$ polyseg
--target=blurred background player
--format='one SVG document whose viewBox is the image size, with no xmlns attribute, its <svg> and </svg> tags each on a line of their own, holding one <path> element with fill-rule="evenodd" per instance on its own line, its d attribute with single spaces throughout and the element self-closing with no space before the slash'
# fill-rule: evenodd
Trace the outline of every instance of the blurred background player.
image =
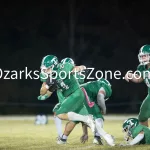
<svg viewBox="0 0 150 150">
<path fill-rule="evenodd" d="M 141 124 L 142 124 L 148 127 L 148 118 L 150 118 L 150 45 L 145 45 L 141 47 L 139 53 L 138 58 L 140 63 L 138 67 L 137 68 L 137 73 L 136 75 L 132 73 L 127 72 L 125 76 L 125 80 L 128 82 L 131 81 L 135 83 L 140 83 L 144 81 L 148 88 L 148 94 L 146 98 L 144 100 L 140 108 L 140 112 L 139 113 L 138 118 Z"/>
<path fill-rule="evenodd" d="M 143 125 L 139 124 L 139 120 L 135 118 L 130 118 L 126 120 L 125 120 L 122 126 L 123 130 L 123 131 L 125 134 L 125 140 L 127 141 L 126 144 L 120 144 L 120 146 L 131 146 L 139 144 L 150 144 L 150 129 L 147 127 Z"/>
</svg>

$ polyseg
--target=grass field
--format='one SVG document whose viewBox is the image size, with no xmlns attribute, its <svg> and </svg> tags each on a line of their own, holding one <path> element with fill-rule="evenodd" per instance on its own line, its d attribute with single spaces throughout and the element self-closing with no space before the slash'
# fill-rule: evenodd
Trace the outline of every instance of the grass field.
<svg viewBox="0 0 150 150">
<path fill-rule="evenodd" d="M 0 117 L 0 150 L 87 150 L 85 149 L 94 150 L 102 149 L 111 150 L 150 150 L 150 146 L 144 146 L 146 145 L 141 146 L 127 147 L 121 147 L 117 146 L 113 147 L 105 146 L 101 146 L 93 145 L 92 142 L 93 138 L 90 129 L 89 132 L 89 141 L 85 144 L 81 144 L 79 140 L 81 135 L 82 135 L 81 124 L 77 125 L 68 139 L 68 144 L 64 145 L 57 145 L 56 142 L 56 138 L 57 136 L 55 127 L 54 122 L 52 119 L 50 119 L 48 125 L 43 125 L 37 126 L 39 125 L 34 125 L 34 120 L 32 119 L 23 119 L 23 117 L 20 119 Z M 124 136 L 123 135 L 121 127 L 123 121 L 117 118 L 116 122 L 114 119 L 109 118 L 108 120 L 106 119 L 104 127 L 106 131 L 115 136 L 116 142 L 118 144 L 122 141 Z M 66 122 L 63 122 L 63 128 L 65 123 Z"/>
</svg>

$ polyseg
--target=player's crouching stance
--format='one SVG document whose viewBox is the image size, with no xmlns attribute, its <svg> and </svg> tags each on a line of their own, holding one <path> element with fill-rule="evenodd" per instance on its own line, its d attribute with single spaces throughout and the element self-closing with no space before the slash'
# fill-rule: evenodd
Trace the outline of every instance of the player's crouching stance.
<svg viewBox="0 0 150 150">
<path fill-rule="evenodd" d="M 140 124 L 138 119 L 134 118 L 130 118 L 126 120 L 125 120 L 122 127 L 123 128 L 123 132 L 127 133 L 126 134 L 125 136 L 126 144 L 120 144 L 120 146 L 130 146 L 142 144 L 150 144 L 150 130 L 149 128 L 145 126 Z"/>
<path fill-rule="evenodd" d="M 148 94 L 146 98 L 144 100 L 140 108 L 140 110 L 138 118 L 141 124 L 142 124 L 148 127 L 148 120 L 150 117 L 150 45 L 145 45 L 141 47 L 140 51 L 138 56 L 140 64 L 137 68 L 137 74 L 132 74 L 134 73 L 127 72 L 125 76 L 125 80 L 128 82 L 131 81 L 135 83 L 140 83 L 144 81 L 148 88 Z"/>
</svg>

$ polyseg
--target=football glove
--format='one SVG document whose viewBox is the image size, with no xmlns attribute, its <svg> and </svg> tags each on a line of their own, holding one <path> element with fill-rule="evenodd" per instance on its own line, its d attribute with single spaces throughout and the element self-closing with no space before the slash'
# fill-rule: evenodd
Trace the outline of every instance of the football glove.
<svg viewBox="0 0 150 150">
<path fill-rule="evenodd" d="M 49 98 L 48 94 L 44 94 L 46 95 L 42 95 L 38 96 L 38 100 L 47 100 L 45 99 Z"/>
</svg>

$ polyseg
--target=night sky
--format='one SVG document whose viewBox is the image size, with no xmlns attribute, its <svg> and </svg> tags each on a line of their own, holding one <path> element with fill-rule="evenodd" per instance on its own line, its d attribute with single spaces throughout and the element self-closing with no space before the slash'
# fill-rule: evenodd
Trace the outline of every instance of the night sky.
<svg viewBox="0 0 150 150">
<path fill-rule="evenodd" d="M 24 79 L 24 74 L 22 79 L 13 79 L 15 80 L 4 79 L 4 70 L 24 70 L 26 66 L 30 70 L 40 70 L 40 64 L 42 59 L 45 55 L 52 54 L 57 56 L 60 60 L 66 57 L 72 57 L 77 65 L 85 65 L 88 67 L 93 67 L 97 70 L 120 70 L 123 77 L 128 70 L 135 70 L 139 64 L 138 57 L 137 57 L 140 47 L 146 44 L 150 44 L 150 37 L 149 4 L 138 2 L 134 0 L 129 2 L 124 3 L 118 0 L 114 0 L 113 2 L 99 1 L 77 1 L 70 0 L 66 1 L 61 1 L 55 0 L 55 2 L 43 1 L 45 0 L 37 2 L 21 2 L 13 1 L 4 3 L 0 5 L 0 47 L 1 51 L 0 60 L 0 67 L 3 73 L 3 74 L 0 80 L 0 114 L 9 114 L 14 113 L 18 114 L 33 113 L 52 113 L 52 107 L 58 102 L 55 94 L 45 102 L 38 102 L 37 98 L 41 84 L 40 80 L 29 79 Z M 140 105 L 147 93 L 147 88 L 144 83 L 140 84 L 128 83 L 123 80 L 108 79 L 112 85 L 113 95 L 107 103 L 108 105 L 108 112 L 113 113 L 138 113 Z"/>
</svg>

